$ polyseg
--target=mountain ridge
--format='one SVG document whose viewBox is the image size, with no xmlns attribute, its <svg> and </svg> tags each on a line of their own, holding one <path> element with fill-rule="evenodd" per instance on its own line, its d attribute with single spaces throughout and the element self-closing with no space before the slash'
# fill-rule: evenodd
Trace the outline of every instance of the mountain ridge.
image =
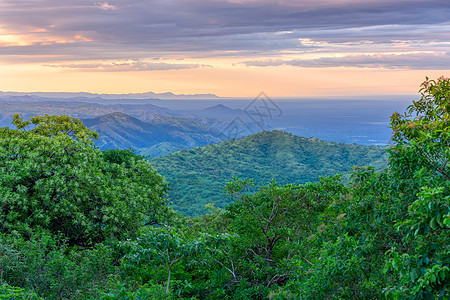
<svg viewBox="0 0 450 300">
<path fill-rule="evenodd" d="M 219 133 L 214 129 L 203 124 L 185 119 L 172 117 L 152 119 L 146 122 L 124 113 L 120 112 L 115 112 L 99 116 L 94 118 L 82 119 L 83 123 L 92 130 L 96 130 L 100 135 L 99 140 L 94 142 L 100 149 L 125 149 L 131 147 L 139 150 L 137 152 L 144 152 L 148 155 L 153 155 L 150 149 L 161 143 L 165 143 L 167 150 L 162 151 L 161 147 L 156 147 L 158 155 L 167 154 L 165 151 L 194 147 L 213 143 L 220 142 Z"/>
<path fill-rule="evenodd" d="M 0 96 L 35 96 L 39 97 L 62 98 L 72 98 L 77 97 L 94 98 L 98 97 L 104 99 L 168 99 L 166 100 L 175 99 L 217 99 L 222 98 L 214 94 L 175 94 L 171 92 L 158 93 L 150 92 L 136 93 L 114 94 L 91 93 L 87 92 L 18 92 L 0 91 Z"/>
</svg>

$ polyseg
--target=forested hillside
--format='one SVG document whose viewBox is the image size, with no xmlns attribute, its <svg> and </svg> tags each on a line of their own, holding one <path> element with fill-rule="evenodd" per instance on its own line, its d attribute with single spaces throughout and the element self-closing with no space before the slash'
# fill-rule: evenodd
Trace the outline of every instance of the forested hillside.
<svg viewBox="0 0 450 300">
<path fill-rule="evenodd" d="M 304 138 L 276 130 L 262 132 L 236 140 L 227 140 L 219 144 L 214 144 L 187 150 L 180 151 L 161 157 L 150 159 L 151 164 L 169 181 L 169 199 L 175 204 L 175 208 L 181 213 L 189 215 L 196 215 L 206 212 L 203 206 L 209 202 L 223 208 L 233 200 L 225 196 L 224 185 L 235 177 L 244 178 L 252 178 L 256 184 L 268 183 L 273 179 L 282 184 L 302 184 L 308 182 L 317 182 L 320 176 L 330 176 L 340 173 L 344 173 L 344 181 L 348 182 L 350 171 L 354 165 L 370 165 L 379 170 L 387 166 L 388 154 L 385 147 L 352 145 L 322 141 L 314 138 Z"/>
<path fill-rule="evenodd" d="M 393 135 L 387 168 L 377 171 L 371 166 L 354 167 L 349 185 L 343 184 L 341 176 L 325 177 L 314 183 L 281 183 L 254 172 L 254 178 L 266 181 L 257 185 L 252 179 L 235 178 L 223 186 L 230 203 L 224 210 L 207 204 L 208 213 L 197 217 L 179 215 L 169 207 L 167 199 L 167 182 L 146 159 L 130 150 L 101 150 L 93 145 L 98 133 L 91 131 L 78 119 L 67 116 L 36 116 L 26 120 L 15 114 L 12 128 L 0 127 L 0 299 L 450 299 L 450 79 L 442 77 L 436 80 L 426 80 L 420 87 L 421 98 L 412 103 L 405 113 L 393 113 L 390 119 Z M 355 163 L 380 161 L 382 149 L 343 145 L 294 137 L 281 132 L 263 132 L 244 139 L 187 151 L 192 154 L 206 152 L 211 158 L 204 164 L 194 161 L 192 166 L 202 166 L 210 175 L 217 166 L 228 172 L 239 170 L 225 168 L 228 163 L 233 166 L 234 157 L 248 159 L 243 166 L 263 169 L 260 164 L 268 157 L 278 162 L 265 166 L 281 174 L 301 170 L 335 170 Z M 183 160 L 196 160 L 179 152 L 170 167 L 184 168 Z M 221 164 L 213 165 L 214 156 Z"/>
</svg>

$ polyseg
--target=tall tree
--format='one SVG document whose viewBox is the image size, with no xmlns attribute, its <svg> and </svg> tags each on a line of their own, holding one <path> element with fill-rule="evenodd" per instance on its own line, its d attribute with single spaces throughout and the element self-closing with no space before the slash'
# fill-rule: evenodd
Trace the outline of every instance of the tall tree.
<svg viewBox="0 0 450 300">
<path fill-rule="evenodd" d="M 56 233 L 61 233 L 73 244 L 87 244 L 104 240 L 108 238 L 118 238 L 126 236 L 145 223 L 160 218 L 169 213 L 165 198 L 166 182 L 147 161 L 132 155 L 126 163 L 113 162 L 93 145 L 92 139 L 97 137 L 96 133 L 91 131 L 77 119 L 66 116 L 38 116 L 24 122 L 19 115 L 15 115 L 13 122 L 17 129 L 0 128 L 0 230 L 8 233 L 15 232 L 29 236 L 34 229 L 40 228 Z"/>
<path fill-rule="evenodd" d="M 409 106 L 407 112 L 403 115 L 396 113 L 391 118 L 391 125 L 394 131 L 393 139 L 395 144 L 391 150 L 390 166 L 393 178 L 399 180 L 400 200 L 407 205 L 403 217 L 398 220 L 396 227 L 406 233 L 403 243 L 408 243 L 409 247 L 405 249 L 394 248 L 390 252 L 392 256 L 389 266 L 399 274 L 400 285 L 392 288 L 393 293 L 402 297 L 409 294 L 414 296 L 427 298 L 448 296 L 450 292 L 448 286 L 448 279 L 450 275 L 450 159 L 450 82 L 448 78 L 442 77 L 436 80 L 426 80 L 421 87 L 421 99 Z"/>
</svg>

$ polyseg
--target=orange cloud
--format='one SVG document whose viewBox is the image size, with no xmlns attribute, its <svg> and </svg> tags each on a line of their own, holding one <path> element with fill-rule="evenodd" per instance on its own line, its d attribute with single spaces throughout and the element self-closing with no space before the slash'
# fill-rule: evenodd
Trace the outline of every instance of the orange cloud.
<svg viewBox="0 0 450 300">
<path fill-rule="evenodd" d="M 42 33 L 46 33 L 49 31 L 44 28 L 36 28 L 23 33 L 9 32 L 3 29 L 0 29 L 0 47 L 30 46 L 35 45 L 45 45 L 58 44 L 80 42 L 92 42 L 93 39 L 77 34 L 72 37 L 60 37 L 52 35 L 42 35 Z"/>
</svg>

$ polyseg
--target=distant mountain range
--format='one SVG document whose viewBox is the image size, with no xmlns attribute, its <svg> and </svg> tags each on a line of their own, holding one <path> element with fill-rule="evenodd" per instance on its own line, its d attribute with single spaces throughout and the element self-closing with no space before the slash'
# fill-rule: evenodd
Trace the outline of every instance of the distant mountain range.
<svg viewBox="0 0 450 300">
<path fill-rule="evenodd" d="M 19 113 L 24 120 L 34 115 L 68 115 L 85 120 L 90 119 L 89 126 L 98 130 L 102 136 L 96 144 L 102 148 L 136 148 L 139 153 L 154 156 L 164 155 L 177 150 L 185 149 L 249 135 L 265 130 L 279 129 L 300 136 L 310 137 L 314 136 L 324 140 L 367 145 L 385 145 L 391 136 L 388 119 L 392 112 L 403 111 L 405 102 L 377 101 L 297 101 L 277 102 L 277 114 L 270 114 L 269 109 L 275 104 L 257 100 L 233 99 L 197 100 L 202 97 L 194 96 L 195 100 L 181 99 L 162 100 L 150 98 L 155 93 L 128 94 L 118 100 L 115 95 L 101 95 L 85 93 L 0 93 L 0 126 L 11 126 L 12 114 Z M 154 134 L 152 130 L 158 130 L 160 134 Z M 120 117 L 116 113 L 129 115 Z"/>
<path fill-rule="evenodd" d="M 327 142 L 313 138 L 304 138 L 280 131 L 265 131 L 238 139 L 186 150 L 182 150 L 160 157 L 149 159 L 160 173 L 165 176 L 170 184 L 170 198 L 181 213 L 189 215 L 196 215 L 205 212 L 203 206 L 210 201 L 219 207 L 225 207 L 231 200 L 226 197 L 223 190 L 227 182 L 231 181 L 234 175 L 241 178 L 249 177 L 254 179 L 256 184 L 267 183 L 274 179 L 281 184 L 291 183 L 296 184 L 318 181 L 320 176 L 325 176 L 344 173 L 348 181 L 349 172 L 354 165 L 370 165 L 380 169 L 386 166 L 388 155 L 385 148 L 374 146 L 351 145 L 342 143 Z"/>
<path fill-rule="evenodd" d="M 114 148 L 125 149 L 130 147 L 135 149 L 141 154 L 153 156 L 158 156 L 182 149 L 187 149 L 212 143 L 218 143 L 228 137 L 222 133 L 232 123 L 233 113 L 237 116 L 244 114 L 241 110 L 230 108 L 224 105 L 214 105 L 205 109 L 200 109 L 187 113 L 182 110 L 175 110 L 153 104 L 155 101 L 143 100 L 139 104 L 122 101 L 125 103 L 117 103 L 102 99 L 94 99 L 95 101 L 85 98 L 52 99 L 26 95 L 0 96 L 0 126 L 10 126 L 13 114 L 18 113 L 25 119 L 35 115 L 68 115 L 81 119 L 90 129 L 95 130 L 100 134 L 100 139 L 94 143 L 102 149 L 110 149 Z M 238 136 L 243 136 L 245 131 Z"/>
<path fill-rule="evenodd" d="M 91 98 L 114 99 L 219 99 L 218 95 L 210 94 L 175 94 L 170 92 L 162 93 L 147 92 L 143 93 L 112 94 L 101 94 L 81 92 L 0 92 L 0 97 L 5 96 L 32 96 L 63 99 L 66 98 Z"/>
<path fill-rule="evenodd" d="M 117 112 L 89 119 L 82 119 L 83 123 L 92 130 L 96 130 L 101 137 L 96 141 L 96 145 L 102 149 L 120 149 L 133 148 L 137 149 L 139 153 L 152 156 L 163 155 L 181 149 L 191 148 L 221 141 L 219 132 L 213 128 L 203 124 L 185 119 L 172 117 L 162 118 L 154 118 L 145 122 L 123 113 Z"/>
<path fill-rule="evenodd" d="M 147 120 L 157 117 L 173 116 L 177 114 L 168 109 L 148 103 L 144 104 L 109 104 L 107 105 L 95 103 L 89 103 L 78 101 L 80 99 L 75 99 L 60 101 L 48 101 L 44 98 L 39 101 L 30 101 L 29 96 L 21 97 L 9 97 L 0 99 L 0 126 L 8 126 L 11 122 L 11 115 L 18 113 L 24 118 L 28 118 L 35 115 L 61 115 L 65 114 L 78 118 L 90 118 L 112 113 L 117 112 L 125 113 L 140 119 Z"/>
</svg>

